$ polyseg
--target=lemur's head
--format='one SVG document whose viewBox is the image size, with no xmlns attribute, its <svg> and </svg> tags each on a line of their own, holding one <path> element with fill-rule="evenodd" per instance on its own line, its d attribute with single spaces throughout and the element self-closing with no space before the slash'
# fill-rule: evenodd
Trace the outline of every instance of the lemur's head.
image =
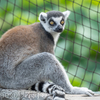
<svg viewBox="0 0 100 100">
<path fill-rule="evenodd" d="M 39 18 L 40 21 L 42 25 L 46 31 L 52 34 L 55 33 L 60 33 L 64 30 L 65 26 L 66 19 L 67 19 L 70 13 L 70 11 L 61 12 L 57 11 L 50 11 L 46 13 L 42 12 L 40 13 Z"/>
</svg>

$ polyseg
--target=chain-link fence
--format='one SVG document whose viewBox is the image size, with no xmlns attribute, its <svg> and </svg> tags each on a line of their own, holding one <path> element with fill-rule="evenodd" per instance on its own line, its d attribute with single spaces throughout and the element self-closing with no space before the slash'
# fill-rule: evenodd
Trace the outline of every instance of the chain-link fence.
<svg viewBox="0 0 100 100">
<path fill-rule="evenodd" d="M 98 0 L 0 0 L 0 36 L 6 31 L 11 28 L 18 25 L 24 25 L 31 24 L 35 22 L 38 22 L 38 16 L 40 12 L 45 12 L 53 10 L 62 11 L 70 10 L 71 12 L 70 16 L 66 22 L 66 26 L 64 31 L 61 35 L 56 48 L 55 50 L 55 54 L 57 58 L 58 58 L 65 68 L 72 84 L 76 86 L 82 86 L 87 87 L 93 90 L 100 90 L 100 1 Z"/>
</svg>

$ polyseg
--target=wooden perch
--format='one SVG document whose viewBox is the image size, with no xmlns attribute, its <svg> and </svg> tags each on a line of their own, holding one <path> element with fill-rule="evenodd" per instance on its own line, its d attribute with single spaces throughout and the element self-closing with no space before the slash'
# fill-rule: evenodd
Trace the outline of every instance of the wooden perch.
<svg viewBox="0 0 100 100">
<path fill-rule="evenodd" d="M 0 96 L 0 100 L 52 100 L 52 97 L 45 93 L 36 92 L 27 90 L 15 90 L 7 89 L 3 89 L 2 91 L 1 89 Z"/>
<path fill-rule="evenodd" d="M 49 95 L 49 94 L 32 91 L 26 90 L 16 90 L 6 89 L 2 89 L 0 92 L 0 100 L 52 100 L 54 99 L 50 96 Z M 99 95 L 92 97 L 85 97 L 85 95 L 72 95 L 66 94 L 66 100 L 100 100 L 100 96 Z"/>
</svg>

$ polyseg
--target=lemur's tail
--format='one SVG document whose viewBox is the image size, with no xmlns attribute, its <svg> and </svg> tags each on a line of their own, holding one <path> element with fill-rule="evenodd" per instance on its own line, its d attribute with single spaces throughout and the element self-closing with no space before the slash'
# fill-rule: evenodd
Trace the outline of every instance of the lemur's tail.
<svg viewBox="0 0 100 100">
<path fill-rule="evenodd" d="M 59 86 L 58 86 L 51 82 L 47 82 L 41 81 L 43 82 L 38 82 L 31 87 L 31 90 L 39 91 L 43 92 L 48 93 L 53 96 L 53 100 L 65 100 L 65 93 L 64 89 L 63 89 Z"/>
</svg>

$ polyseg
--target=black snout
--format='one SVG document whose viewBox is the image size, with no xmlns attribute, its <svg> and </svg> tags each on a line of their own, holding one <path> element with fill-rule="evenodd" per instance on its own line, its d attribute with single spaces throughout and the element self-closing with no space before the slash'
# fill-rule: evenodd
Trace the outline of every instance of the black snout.
<svg viewBox="0 0 100 100">
<path fill-rule="evenodd" d="M 57 32 L 62 32 L 63 31 L 63 27 L 61 25 L 57 25 L 59 26 L 54 30 Z"/>
</svg>

